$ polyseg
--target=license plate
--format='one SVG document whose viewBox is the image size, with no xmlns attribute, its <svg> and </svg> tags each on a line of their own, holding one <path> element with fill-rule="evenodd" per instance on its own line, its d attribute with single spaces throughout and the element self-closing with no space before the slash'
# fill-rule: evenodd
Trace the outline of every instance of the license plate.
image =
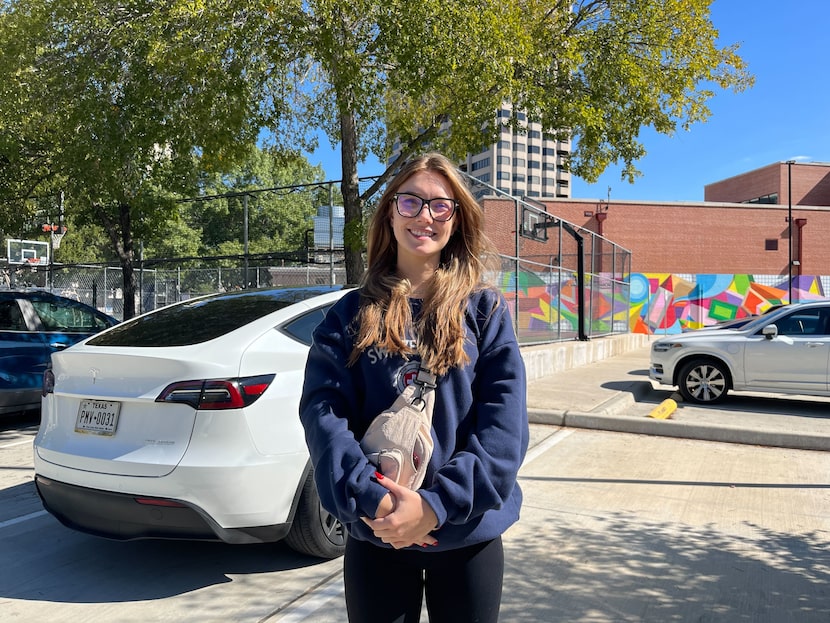
<svg viewBox="0 0 830 623">
<path fill-rule="evenodd" d="M 81 400 L 76 423 L 75 432 L 88 433 L 106 436 L 113 436 L 117 426 L 121 403 L 112 401 L 90 400 Z"/>
</svg>

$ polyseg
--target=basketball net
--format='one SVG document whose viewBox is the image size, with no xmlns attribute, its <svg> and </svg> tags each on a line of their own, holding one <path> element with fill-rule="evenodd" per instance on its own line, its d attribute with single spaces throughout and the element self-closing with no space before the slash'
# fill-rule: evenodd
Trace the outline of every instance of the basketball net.
<svg viewBox="0 0 830 623">
<path fill-rule="evenodd" d="M 53 249 L 59 249 L 62 237 L 64 236 L 67 231 L 67 227 L 55 225 L 50 223 L 42 224 L 43 231 L 50 233 L 51 247 Z"/>
</svg>

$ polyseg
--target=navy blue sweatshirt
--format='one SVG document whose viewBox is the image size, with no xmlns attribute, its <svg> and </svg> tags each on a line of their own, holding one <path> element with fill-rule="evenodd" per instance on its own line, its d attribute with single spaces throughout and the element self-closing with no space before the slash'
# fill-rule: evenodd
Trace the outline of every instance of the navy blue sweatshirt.
<svg viewBox="0 0 830 623">
<path fill-rule="evenodd" d="M 462 368 L 456 367 L 438 379 L 432 425 L 435 447 L 420 494 L 436 513 L 439 527 L 433 533 L 439 544 L 428 551 L 454 549 L 494 539 L 518 520 L 522 496 L 516 477 L 528 446 L 525 369 L 506 304 L 499 292 L 487 288 L 469 297 L 466 316 L 467 339 L 465 349 L 471 362 Z M 336 303 L 315 331 L 307 363 L 300 412 L 322 505 L 345 524 L 352 537 L 386 547 L 359 517 L 374 517 L 380 500 L 389 491 L 371 479 L 376 469 L 364 455 L 358 443 L 373 418 L 390 405 L 419 369 L 417 357 L 408 360 L 375 347 L 365 351 L 351 368 L 346 365 L 352 349 L 354 335 L 351 326 L 359 307 L 359 291 L 354 289 Z M 413 316 L 418 317 L 420 301 L 413 300 Z"/>
</svg>

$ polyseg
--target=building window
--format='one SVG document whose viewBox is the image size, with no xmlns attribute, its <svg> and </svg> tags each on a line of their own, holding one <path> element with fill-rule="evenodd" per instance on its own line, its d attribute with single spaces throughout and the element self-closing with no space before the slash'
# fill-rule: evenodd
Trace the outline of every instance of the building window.
<svg viewBox="0 0 830 623">
<path fill-rule="evenodd" d="M 773 193 L 743 202 L 745 203 L 754 204 L 778 204 L 778 193 Z"/>
<path fill-rule="evenodd" d="M 490 158 L 488 157 L 472 163 L 472 170 L 475 171 L 490 166 Z"/>
<path fill-rule="evenodd" d="M 539 176 L 529 175 L 527 178 L 527 183 L 530 184 L 539 184 L 541 183 L 541 179 Z"/>
<path fill-rule="evenodd" d="M 531 197 L 539 197 L 540 195 L 541 194 L 537 191 L 534 191 L 530 190 L 532 191 L 528 191 L 526 196 Z"/>
<path fill-rule="evenodd" d="M 501 149 L 510 149 L 511 147 L 511 142 L 509 141 L 503 140 L 499 140 L 497 146 Z"/>
<path fill-rule="evenodd" d="M 513 174 L 513 181 L 516 182 L 525 182 L 525 175 L 523 174 L 515 173 L 517 174 Z"/>
<path fill-rule="evenodd" d="M 540 154 L 541 150 L 541 148 L 537 145 L 528 145 L 527 149 L 527 153 L 530 154 Z"/>
<path fill-rule="evenodd" d="M 555 156 L 556 154 L 556 149 L 554 148 L 545 147 L 544 149 L 543 147 L 542 155 L 545 156 Z"/>
<path fill-rule="evenodd" d="M 532 130 L 528 131 L 528 137 L 532 139 L 540 139 L 541 137 L 541 133 L 537 130 Z"/>
<path fill-rule="evenodd" d="M 498 171 L 497 174 L 497 179 L 500 180 L 510 180 L 511 176 L 510 172 L 506 171 Z"/>
<path fill-rule="evenodd" d="M 525 167 L 526 165 L 526 160 L 523 158 L 514 158 L 513 161 L 513 166 L 516 167 Z"/>
<path fill-rule="evenodd" d="M 497 160 L 497 164 L 500 165 L 508 165 L 508 167 L 511 163 L 511 158 L 508 156 L 498 156 Z"/>
<path fill-rule="evenodd" d="M 476 178 L 483 182 L 488 183 L 490 182 L 491 177 L 490 173 L 484 173 L 480 175 Z"/>
<path fill-rule="evenodd" d="M 539 161 L 535 160 L 530 160 L 528 163 L 528 168 L 531 169 L 539 169 L 541 168 L 541 164 Z"/>
<path fill-rule="evenodd" d="M 498 113 L 498 117 L 501 118 L 510 118 L 511 116 L 511 111 L 505 109 L 501 109 Z"/>
<path fill-rule="evenodd" d="M 778 249 L 778 239 L 766 239 L 765 242 L 765 250 L 770 251 L 777 251 Z"/>
</svg>

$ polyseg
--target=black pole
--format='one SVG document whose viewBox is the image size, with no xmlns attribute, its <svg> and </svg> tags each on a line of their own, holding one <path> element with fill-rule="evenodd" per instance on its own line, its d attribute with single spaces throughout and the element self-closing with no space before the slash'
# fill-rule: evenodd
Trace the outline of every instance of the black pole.
<svg viewBox="0 0 830 623">
<path fill-rule="evenodd" d="M 577 331 L 577 339 L 580 341 L 586 341 L 589 339 L 586 334 L 585 329 L 585 299 L 584 295 L 585 277 L 584 254 L 584 239 L 567 221 L 560 221 L 562 226 L 574 239 L 577 245 L 577 320 L 578 324 Z"/>
<path fill-rule="evenodd" d="M 793 259 L 792 228 L 792 195 L 791 172 L 791 168 L 794 161 L 790 160 L 786 162 L 788 169 L 788 304 L 793 303 L 793 288 L 792 283 L 793 279 L 792 275 Z"/>
</svg>

